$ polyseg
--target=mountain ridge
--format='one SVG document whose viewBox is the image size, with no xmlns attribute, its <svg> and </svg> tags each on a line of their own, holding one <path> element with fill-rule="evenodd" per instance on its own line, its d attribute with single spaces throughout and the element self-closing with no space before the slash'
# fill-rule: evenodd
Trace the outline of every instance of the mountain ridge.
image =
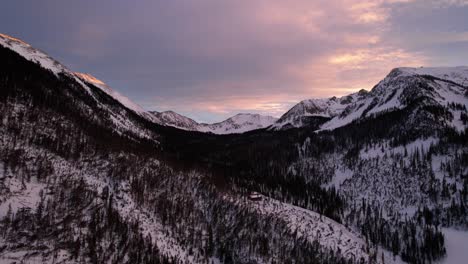
<svg viewBox="0 0 468 264">
<path fill-rule="evenodd" d="M 171 110 L 159 112 L 150 111 L 155 117 L 158 123 L 162 125 L 170 126 L 185 130 L 217 134 L 225 134 L 242 133 L 258 129 L 266 128 L 272 125 L 278 119 L 273 117 L 257 114 L 243 113 L 239 113 L 222 121 L 209 124 L 210 123 L 200 123 L 190 118 L 177 113 Z"/>
</svg>

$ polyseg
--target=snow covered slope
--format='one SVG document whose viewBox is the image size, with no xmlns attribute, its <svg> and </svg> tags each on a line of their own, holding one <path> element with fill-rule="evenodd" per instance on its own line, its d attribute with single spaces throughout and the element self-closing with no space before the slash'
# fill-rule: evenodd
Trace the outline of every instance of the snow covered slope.
<svg viewBox="0 0 468 264">
<path fill-rule="evenodd" d="M 28 60 L 38 64 L 43 68 L 51 71 L 56 75 L 60 74 L 64 74 L 68 76 L 73 78 L 80 83 L 81 83 L 86 90 L 90 91 L 89 87 L 85 85 L 66 67 L 45 53 L 33 47 L 27 43 L 19 39 L 0 33 L 0 45 L 10 49 L 17 53 L 24 58 Z"/>
<path fill-rule="evenodd" d="M 156 122 L 162 125 L 175 127 L 180 129 L 192 131 L 197 131 L 199 126 L 199 123 L 198 123 L 192 119 L 177 113 L 173 111 L 168 111 L 160 112 L 153 111 L 149 112 L 155 117 Z"/>
<path fill-rule="evenodd" d="M 19 39 L 0 33 L 0 45 L 9 48 L 22 56 L 28 60 L 35 62 L 39 64 L 44 68 L 49 70 L 56 74 L 64 72 L 69 72 L 66 67 L 61 64 L 43 52 L 39 50 L 34 48 L 30 45 Z"/>
<path fill-rule="evenodd" d="M 311 211 L 285 203 L 260 195 L 260 201 L 248 201 L 248 205 L 254 208 L 258 213 L 272 217 L 276 217 L 284 220 L 289 228 L 291 232 L 295 232 L 297 237 L 304 239 L 313 244 L 316 240 L 323 247 L 336 252 L 341 252 L 346 259 L 356 260 L 369 258 L 369 254 L 365 251 L 366 244 L 363 238 L 352 232 L 349 229 L 333 220 Z"/>
<path fill-rule="evenodd" d="M 276 122 L 277 118 L 256 114 L 240 113 L 221 122 L 211 124 L 199 123 L 190 118 L 171 111 L 165 111 L 163 112 L 151 112 L 155 117 L 156 122 L 163 125 L 175 127 L 181 129 L 192 131 L 206 132 L 216 134 L 225 134 L 242 133 L 253 130 L 267 127 Z"/>
<path fill-rule="evenodd" d="M 132 112 L 148 120 L 152 121 L 153 116 L 128 99 L 112 89 L 96 78 L 88 74 L 75 73 L 45 53 L 33 47 L 22 40 L 2 34 L 0 34 L 0 45 L 16 53 L 23 58 L 27 60 L 35 63 L 44 69 L 51 72 L 60 80 L 66 80 L 71 88 L 69 89 L 84 89 L 87 93 L 87 97 L 95 102 L 95 106 L 99 108 L 101 112 L 107 116 L 118 134 L 130 134 L 149 139 L 154 139 L 155 135 L 140 124 L 131 118 Z M 97 87 L 115 100 L 121 104 L 119 106 L 96 93 L 92 86 Z M 84 104 L 82 111 L 88 111 L 89 109 L 86 110 Z"/>
<path fill-rule="evenodd" d="M 132 101 L 127 97 L 114 90 L 109 86 L 107 84 L 88 73 L 84 73 L 74 72 L 74 75 L 86 83 L 91 84 L 100 89 L 119 102 L 124 106 L 129 109 L 133 111 L 139 115 L 151 121 L 154 121 L 154 116 L 146 111 L 140 106 Z"/>
<path fill-rule="evenodd" d="M 315 99 L 303 101 L 291 109 L 274 124 L 272 128 L 297 127 L 306 126 L 302 121 L 304 117 L 317 116 L 331 118 L 320 126 L 320 130 L 330 130 L 347 125 L 354 121 L 375 115 L 399 109 L 403 109 L 420 99 L 424 103 L 422 104 L 448 108 L 454 118 L 446 120 L 446 125 L 451 126 L 459 130 L 463 130 L 465 126 L 460 118 L 462 108 L 468 107 L 468 67 L 459 67 L 433 68 L 397 68 L 392 71 L 368 93 L 363 91 L 340 98 L 333 97 L 328 99 Z"/>
</svg>

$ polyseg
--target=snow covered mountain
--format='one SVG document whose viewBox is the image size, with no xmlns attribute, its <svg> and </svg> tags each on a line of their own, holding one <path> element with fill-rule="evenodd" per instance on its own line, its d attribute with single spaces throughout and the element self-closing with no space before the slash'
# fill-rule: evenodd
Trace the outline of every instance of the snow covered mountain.
<svg viewBox="0 0 468 264">
<path fill-rule="evenodd" d="M 199 123 L 189 118 L 172 111 L 165 111 L 163 112 L 151 112 L 155 117 L 156 122 L 162 125 L 171 126 L 181 129 L 192 131 L 206 132 L 216 134 L 227 134 L 242 133 L 253 130 L 265 128 L 273 124 L 277 121 L 277 118 L 256 114 L 240 113 L 221 122 L 211 124 Z"/>
<path fill-rule="evenodd" d="M 143 137 L 154 141 L 158 136 L 135 120 L 135 114 L 142 118 L 151 121 L 153 116 L 148 113 L 132 102 L 127 98 L 114 91 L 102 82 L 90 75 L 77 73 L 73 72 L 63 65 L 43 52 L 35 48 L 21 40 L 0 33 L 0 46 L 4 47 L 14 52 L 23 58 L 36 64 L 42 68 L 50 72 L 59 79 L 67 79 L 74 84 L 74 89 L 82 89 L 77 91 L 79 93 L 86 92 L 93 102 L 93 106 L 101 109 L 102 113 L 108 114 L 106 119 L 112 124 L 112 126 L 118 134 L 131 134 L 136 137 Z M 113 99 L 104 98 L 100 95 L 99 91 L 103 91 Z M 82 111 L 90 111 L 84 109 Z"/>
<path fill-rule="evenodd" d="M 257 114 L 240 113 L 223 121 L 218 123 L 208 124 L 203 123 L 198 127 L 198 131 L 205 132 L 210 132 L 216 134 L 221 134 L 242 133 L 253 130 L 258 129 L 265 128 L 271 125 L 277 121 L 277 118 L 269 116 L 265 116 Z"/>
<path fill-rule="evenodd" d="M 198 123 L 192 119 L 185 116 L 179 114 L 173 111 L 166 111 L 162 112 L 150 111 L 154 116 L 156 121 L 157 122 L 162 125 L 175 127 L 180 129 L 192 131 L 197 131 L 199 126 L 199 123 Z"/>
<path fill-rule="evenodd" d="M 304 120 L 311 117 L 324 117 L 323 122 L 315 128 L 319 130 L 330 130 L 341 127 L 368 117 L 372 115 L 378 115 L 386 112 L 405 108 L 419 100 L 423 100 L 425 105 L 431 105 L 435 107 L 447 107 L 453 104 L 468 108 L 468 99 L 466 95 L 466 88 L 468 84 L 468 67 L 447 67 L 445 68 L 399 68 L 392 70 L 390 74 L 380 82 L 369 92 L 364 91 L 339 98 L 334 97 L 327 99 L 315 99 L 303 101 L 296 105 L 280 118 L 273 128 L 301 127 L 308 125 Z M 462 130 L 464 129 L 460 115 L 460 111 L 456 109 L 450 109 L 453 118 L 446 120 L 446 124 Z"/>
<path fill-rule="evenodd" d="M 331 118 L 340 114 L 347 107 L 361 98 L 365 97 L 368 92 L 362 89 L 360 92 L 341 97 L 341 98 L 334 97 L 323 99 L 311 99 L 302 101 L 293 107 L 280 118 L 272 127 L 278 129 L 278 128 L 299 127 L 304 126 L 308 124 L 308 119 L 321 118 Z"/>
</svg>

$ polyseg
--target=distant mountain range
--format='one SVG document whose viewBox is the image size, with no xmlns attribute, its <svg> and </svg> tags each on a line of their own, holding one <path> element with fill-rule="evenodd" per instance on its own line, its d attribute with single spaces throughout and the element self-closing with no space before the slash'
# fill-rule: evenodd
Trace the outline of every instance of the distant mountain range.
<svg viewBox="0 0 468 264">
<path fill-rule="evenodd" d="M 218 134 L 242 133 L 253 130 L 265 128 L 276 130 L 280 130 L 308 126 L 315 130 L 329 130 L 344 126 L 359 119 L 375 115 L 395 109 L 400 109 L 404 107 L 417 96 L 422 97 L 430 97 L 431 99 L 428 103 L 436 105 L 445 105 L 451 101 L 462 104 L 466 103 L 466 99 L 462 98 L 465 92 L 464 88 L 468 83 L 468 67 L 448 67 L 446 68 L 398 68 L 393 70 L 385 79 L 380 82 L 369 92 L 365 90 L 341 97 L 334 97 L 322 99 L 311 99 L 302 101 L 295 105 L 278 119 L 273 117 L 256 114 L 238 114 L 221 122 L 210 124 L 196 122 L 192 119 L 172 111 L 157 112 L 151 111 L 152 116 L 148 116 L 147 112 L 124 96 L 113 90 L 103 82 L 89 74 L 74 73 L 83 81 L 92 83 L 106 92 L 131 109 L 159 124 L 167 126 L 172 126 L 180 129 Z M 452 83 L 453 88 L 438 85 L 426 90 L 414 90 L 414 78 L 419 76 L 431 77 L 433 81 L 444 80 Z M 457 126 L 461 121 L 451 121 L 453 126 Z M 457 116 L 455 112 L 451 113 Z"/>
<path fill-rule="evenodd" d="M 258 114 L 240 113 L 221 122 L 209 124 L 203 123 L 199 123 L 187 117 L 171 111 L 166 111 L 162 112 L 150 111 L 154 114 L 156 122 L 163 125 L 170 126 L 186 130 L 212 133 L 217 134 L 223 134 L 242 133 L 253 130 L 265 128 L 270 126 L 276 122 L 277 118 Z"/>
</svg>

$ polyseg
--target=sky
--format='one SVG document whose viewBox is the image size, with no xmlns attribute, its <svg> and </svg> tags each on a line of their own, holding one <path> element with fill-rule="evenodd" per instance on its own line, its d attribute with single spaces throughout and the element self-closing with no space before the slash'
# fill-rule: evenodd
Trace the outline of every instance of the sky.
<svg viewBox="0 0 468 264">
<path fill-rule="evenodd" d="M 0 20 L 0 32 L 19 38 L 44 51 L 74 71 L 90 73 L 146 109 L 159 111 L 172 110 L 204 122 L 220 121 L 239 112 L 248 112 L 279 116 L 301 100 L 345 95 L 363 89 L 369 90 L 393 68 L 405 66 L 415 67 L 468 65 L 468 0 L 329 0 L 325 1 L 301 0 L 99 0 L 61 1 L 57 0 L 17 0 L 3 2 Z"/>
</svg>

